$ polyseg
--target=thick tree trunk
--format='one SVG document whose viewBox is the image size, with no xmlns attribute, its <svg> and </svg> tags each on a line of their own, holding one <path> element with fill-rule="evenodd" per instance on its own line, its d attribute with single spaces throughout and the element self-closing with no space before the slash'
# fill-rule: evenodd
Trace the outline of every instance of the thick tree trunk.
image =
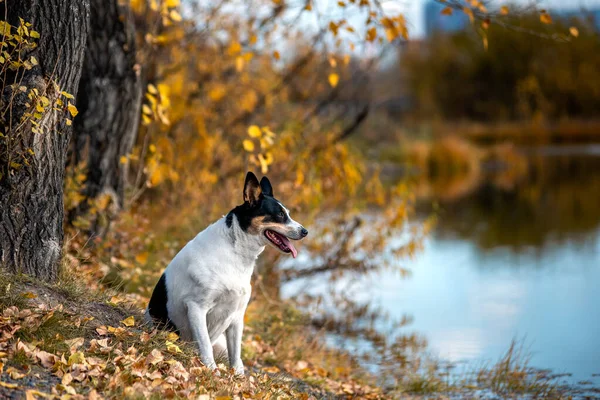
<svg viewBox="0 0 600 400">
<path fill-rule="evenodd" d="M 34 134 L 30 119 L 25 115 L 33 109 L 27 94 L 34 88 L 52 101 L 60 96 L 52 82 L 56 82 L 61 91 L 77 93 L 83 61 L 89 18 L 89 0 L 5 0 L 0 6 L 0 11 L 12 26 L 19 26 L 19 18 L 32 24 L 32 28 L 41 34 L 36 48 L 26 56 L 35 56 L 40 65 L 28 70 L 21 69 L 5 76 L 0 110 L 3 116 L 0 127 L 5 136 L 0 145 L 0 264 L 11 272 L 22 272 L 47 280 L 57 278 L 63 238 L 63 184 L 65 165 L 71 130 L 66 122 L 69 115 L 64 109 L 47 108 L 39 118 L 39 132 Z M 16 81 L 26 91 L 16 96 L 8 86 Z"/>
<path fill-rule="evenodd" d="M 80 113 L 75 122 L 73 159 L 75 163 L 86 161 L 88 169 L 84 192 L 86 199 L 92 199 L 102 194 L 109 194 L 118 207 L 122 208 L 128 173 L 128 163 L 121 163 L 120 159 L 131 152 L 137 136 L 143 92 L 140 66 L 136 62 L 135 28 L 131 14 L 125 7 L 119 7 L 117 0 L 91 0 L 91 21 L 83 72 L 77 98 L 77 104 Z M 87 210 L 87 203 L 83 202 L 77 213 Z"/>
</svg>

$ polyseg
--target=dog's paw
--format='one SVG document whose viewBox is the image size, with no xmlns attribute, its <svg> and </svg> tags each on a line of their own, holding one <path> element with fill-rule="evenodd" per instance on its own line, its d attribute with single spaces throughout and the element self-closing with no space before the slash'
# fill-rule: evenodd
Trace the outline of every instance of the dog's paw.
<svg viewBox="0 0 600 400">
<path fill-rule="evenodd" d="M 233 367 L 235 377 L 236 376 L 244 376 L 245 374 L 245 369 L 240 359 L 239 362 L 234 364 Z"/>
</svg>

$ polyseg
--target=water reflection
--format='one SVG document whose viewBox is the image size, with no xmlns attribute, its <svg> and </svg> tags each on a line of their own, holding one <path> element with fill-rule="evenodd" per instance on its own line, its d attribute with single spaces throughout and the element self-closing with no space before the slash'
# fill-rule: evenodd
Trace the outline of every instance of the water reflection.
<svg viewBox="0 0 600 400">
<path fill-rule="evenodd" d="M 406 265 L 412 269 L 412 278 L 406 279 L 390 271 L 380 271 L 361 278 L 358 293 L 369 300 L 372 309 L 382 309 L 390 317 L 381 323 L 410 319 L 411 323 L 395 331 L 379 326 L 390 335 L 421 335 L 426 338 L 431 352 L 451 361 L 496 360 L 505 352 L 513 338 L 524 338 L 532 355 L 532 366 L 573 374 L 572 380 L 591 380 L 599 385 L 600 361 L 600 292 L 597 287 L 600 280 L 600 153 L 598 146 L 578 148 L 547 148 L 523 149 L 528 167 L 517 173 L 508 169 L 485 169 L 464 177 L 443 178 L 417 182 L 417 193 L 421 199 L 420 213 L 430 215 L 432 202 L 438 202 L 442 209 L 435 233 L 427 240 L 424 251 Z M 282 291 L 290 296 L 294 289 L 290 286 Z M 318 292 L 318 286 L 308 282 L 311 289 Z M 315 279 L 326 287 L 322 276 Z"/>
<path fill-rule="evenodd" d="M 570 149 L 568 154 L 560 154 L 555 148 L 550 155 L 539 154 L 531 155 L 528 173 L 514 180 L 511 185 L 497 183 L 498 174 L 489 173 L 470 187 L 467 194 L 450 198 L 433 197 L 441 203 L 443 212 L 437 231 L 438 238 L 458 238 L 472 242 L 482 250 L 490 250 L 505 246 L 514 252 L 537 250 L 545 251 L 563 243 L 585 243 L 595 238 L 594 233 L 600 224 L 600 155 L 585 153 L 574 155 Z"/>
</svg>

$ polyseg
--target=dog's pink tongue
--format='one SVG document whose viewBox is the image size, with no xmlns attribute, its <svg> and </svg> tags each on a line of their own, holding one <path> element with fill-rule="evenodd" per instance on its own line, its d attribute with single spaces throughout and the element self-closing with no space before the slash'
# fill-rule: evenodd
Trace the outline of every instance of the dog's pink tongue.
<svg viewBox="0 0 600 400">
<path fill-rule="evenodd" d="M 281 235 L 282 242 L 289 248 L 292 254 L 293 258 L 296 258 L 298 253 L 297 252 L 296 248 L 294 246 L 286 236 Z"/>
</svg>

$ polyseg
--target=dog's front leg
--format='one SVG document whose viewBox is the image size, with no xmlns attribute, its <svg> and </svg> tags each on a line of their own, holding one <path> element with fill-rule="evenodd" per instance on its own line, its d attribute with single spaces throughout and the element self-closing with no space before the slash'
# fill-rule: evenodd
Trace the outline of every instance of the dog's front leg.
<svg viewBox="0 0 600 400">
<path fill-rule="evenodd" d="M 236 375 L 244 375 L 244 367 L 241 358 L 241 345 L 243 329 L 243 312 L 240 316 L 235 318 L 225 332 L 226 338 L 228 355 L 230 367 L 234 369 Z"/>
<path fill-rule="evenodd" d="M 201 307 L 195 302 L 190 302 L 187 304 L 188 308 L 188 316 L 193 338 L 198 345 L 201 359 L 204 365 L 212 370 L 216 369 L 216 364 L 214 359 L 213 350 L 206 322 L 207 311 Z"/>
</svg>

